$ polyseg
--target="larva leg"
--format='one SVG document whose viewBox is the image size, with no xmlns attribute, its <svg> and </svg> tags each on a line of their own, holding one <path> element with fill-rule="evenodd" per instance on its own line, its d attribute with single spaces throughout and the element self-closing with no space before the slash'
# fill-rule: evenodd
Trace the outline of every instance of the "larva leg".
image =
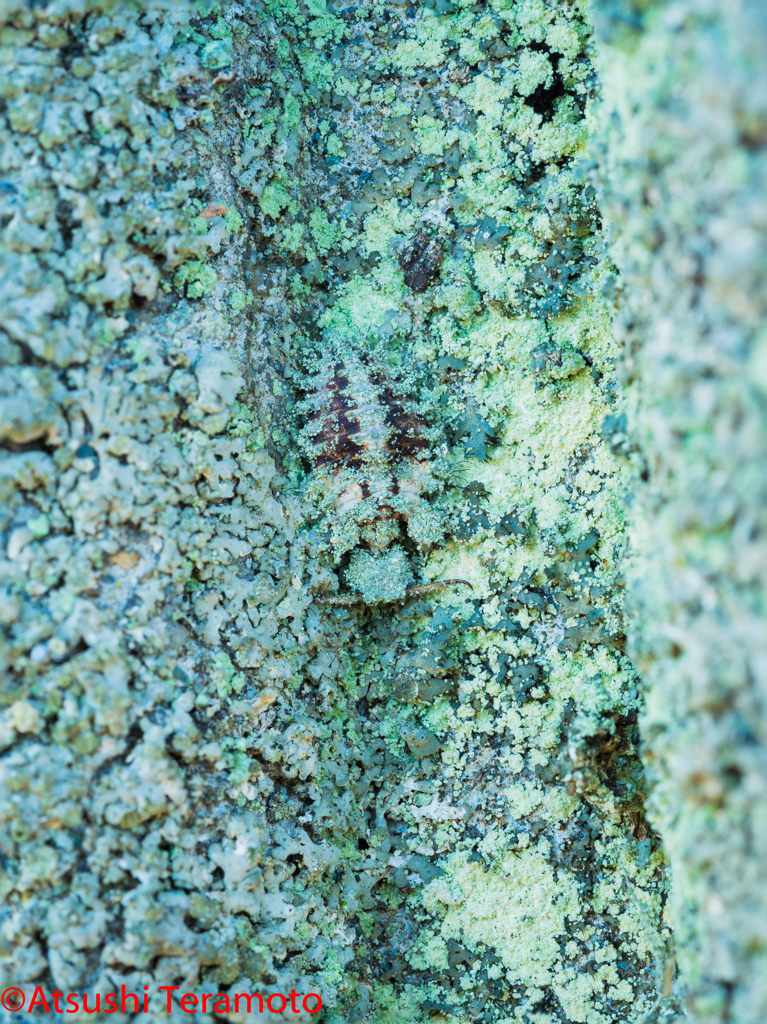
<svg viewBox="0 0 767 1024">
<path fill-rule="evenodd" d="M 401 600 L 424 595 L 438 589 L 454 585 L 464 585 L 474 589 L 469 582 L 461 579 L 449 579 L 421 585 L 416 585 L 408 587 L 405 594 Z M 364 604 L 361 595 L 355 594 L 333 595 L 321 596 L 315 599 L 317 604 L 339 607 L 346 607 L 358 604 Z"/>
<path fill-rule="evenodd" d="M 318 604 L 332 606 L 349 606 L 362 603 L 361 595 L 355 594 L 350 594 L 346 595 L 329 595 L 317 597 L 314 601 Z"/>
<path fill-rule="evenodd" d="M 435 590 L 454 585 L 464 585 L 473 590 L 473 586 L 468 581 L 460 579 L 449 579 L 447 580 L 437 581 L 426 584 L 407 587 L 406 597 L 410 597 L 421 596 Z"/>
</svg>

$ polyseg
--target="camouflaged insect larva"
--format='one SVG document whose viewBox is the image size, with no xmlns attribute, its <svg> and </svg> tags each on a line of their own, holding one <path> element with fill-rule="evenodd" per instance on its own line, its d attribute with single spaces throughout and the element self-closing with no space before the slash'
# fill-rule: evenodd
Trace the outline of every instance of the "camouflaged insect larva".
<svg viewBox="0 0 767 1024">
<path fill-rule="evenodd" d="M 396 392 L 396 387 L 381 368 L 358 356 L 347 355 L 344 361 L 336 361 L 315 393 L 314 410 L 311 414 L 306 429 L 314 446 L 314 461 L 318 469 L 327 471 L 334 484 L 337 512 L 346 513 L 362 502 L 369 502 L 372 518 L 390 514 L 406 515 L 408 506 L 418 499 L 428 464 L 429 441 L 422 424 L 412 412 L 413 400 Z"/>
<path fill-rule="evenodd" d="M 334 526 L 344 523 L 356 530 L 361 545 L 353 552 L 346 579 L 359 591 L 355 594 L 319 598 L 320 603 L 337 605 L 397 600 L 427 592 L 450 582 L 415 585 L 408 557 L 401 545 L 402 526 L 424 509 L 423 490 L 431 475 L 430 447 L 433 436 L 416 412 L 416 402 L 401 383 L 371 357 L 350 351 L 336 355 L 318 375 L 315 389 L 307 401 L 309 415 L 303 433 L 315 470 L 314 488 L 324 496 L 326 507 L 332 502 Z"/>
</svg>

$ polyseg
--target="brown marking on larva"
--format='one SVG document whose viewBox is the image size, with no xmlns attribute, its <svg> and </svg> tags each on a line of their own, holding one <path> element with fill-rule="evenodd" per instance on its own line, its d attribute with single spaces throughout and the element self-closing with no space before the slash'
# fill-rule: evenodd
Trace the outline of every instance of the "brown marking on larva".
<svg viewBox="0 0 767 1024">
<path fill-rule="evenodd" d="M 336 473 L 345 468 L 371 471 L 370 479 L 357 479 L 360 501 L 387 492 L 391 494 L 401 493 L 399 476 L 409 480 L 413 472 L 401 463 L 409 462 L 419 467 L 426 456 L 428 444 L 419 421 L 405 406 L 409 399 L 397 396 L 383 369 L 370 365 L 370 358 L 365 354 L 358 358 L 367 379 L 362 381 L 341 362 L 335 363 L 333 375 L 322 387 L 318 395 L 320 399 L 327 397 L 327 406 L 313 412 L 309 419 L 313 443 L 317 449 L 314 461 L 318 467 L 335 467 Z M 382 499 L 377 515 L 391 515 L 394 511 Z M 343 492 L 346 497 L 352 497 L 347 483 Z M 353 378 L 362 391 L 356 394 Z M 363 406 L 365 410 L 364 423 L 360 419 Z"/>
<path fill-rule="evenodd" d="M 329 408 L 313 414 L 309 422 L 317 427 L 317 431 L 312 440 L 320 449 L 316 462 L 318 466 L 343 464 L 356 467 L 361 464 L 364 454 L 364 447 L 354 438 L 360 431 L 360 424 L 354 417 L 354 410 L 346 392 L 350 384 L 349 378 L 338 371 L 343 369 L 342 364 L 337 364 L 335 375 L 322 390 L 330 399 Z M 328 435 L 332 435 L 334 444 L 330 445 L 326 444 Z"/>
<path fill-rule="evenodd" d="M 467 581 L 460 579 L 449 579 L 425 584 L 408 586 L 402 598 L 395 599 L 398 601 L 407 600 L 413 597 L 420 597 L 435 590 L 455 585 L 466 585 L 473 591 L 473 586 Z M 361 594 L 348 594 L 346 595 L 325 595 L 315 598 L 317 604 L 332 606 L 351 606 L 357 604 L 365 604 Z"/>
<path fill-rule="evenodd" d="M 425 290 L 438 271 L 444 255 L 439 241 L 435 240 L 429 241 L 426 235 L 419 231 L 404 248 L 400 254 L 398 263 L 404 271 L 404 283 L 415 292 L 419 293 Z"/>
<path fill-rule="evenodd" d="M 389 388 L 385 387 L 383 393 L 384 400 L 389 407 L 385 416 L 385 424 L 394 431 L 387 446 L 389 450 L 403 457 L 414 457 L 428 448 L 428 442 L 419 432 L 419 424 L 416 418 L 405 410 L 392 393 Z"/>
</svg>

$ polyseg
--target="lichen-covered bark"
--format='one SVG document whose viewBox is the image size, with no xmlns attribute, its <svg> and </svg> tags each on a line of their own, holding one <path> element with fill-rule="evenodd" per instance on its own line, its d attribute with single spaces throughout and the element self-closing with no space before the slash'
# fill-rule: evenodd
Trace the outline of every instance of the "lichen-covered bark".
<svg viewBox="0 0 767 1024">
<path fill-rule="evenodd" d="M 633 506 L 632 645 L 647 688 L 642 725 L 644 757 L 653 779 L 652 822 L 663 834 L 672 867 L 677 952 L 689 1007 L 697 1021 L 755 1023 L 767 1016 L 765 833 L 767 626 L 765 619 L 765 477 L 767 369 L 766 284 L 767 11 L 762 3 L 611 4 L 595 2 L 602 82 L 607 207 L 613 228 L 612 254 L 624 274 L 615 331 L 624 344 L 623 376 L 629 388 L 633 432 L 646 460 L 646 481 L 637 485 Z"/>
<path fill-rule="evenodd" d="M 55 1 L 47 6 L 6 3 L 2 33 L 3 308 L 3 590 L 2 929 L 7 984 L 99 992 L 178 984 L 188 990 L 320 992 L 326 1021 L 638 1022 L 675 1009 L 664 852 L 643 811 L 647 785 L 638 752 L 639 679 L 625 652 L 622 577 L 625 499 L 639 460 L 626 436 L 627 398 L 614 366 L 622 350 L 611 329 L 616 280 L 600 218 L 589 138 L 595 126 L 595 78 L 588 24 L 581 6 L 535 0 L 337 7 L 320 0 L 199 6 Z M 338 459 L 339 422 L 311 427 L 328 393 L 345 397 L 343 432 L 363 408 L 370 460 Z M 388 493 L 346 507 L 349 487 Z M 472 588 L 416 589 L 446 579 L 466 579 Z M 346 593 L 348 605 L 317 603 Z"/>
</svg>

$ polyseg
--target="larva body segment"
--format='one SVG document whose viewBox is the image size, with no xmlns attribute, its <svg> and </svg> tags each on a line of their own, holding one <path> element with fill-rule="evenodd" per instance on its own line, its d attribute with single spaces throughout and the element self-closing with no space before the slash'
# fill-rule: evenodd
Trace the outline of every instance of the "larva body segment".
<svg viewBox="0 0 767 1024">
<path fill-rule="evenodd" d="M 360 357 L 350 354 L 342 361 L 336 360 L 309 401 L 314 406 L 305 429 L 313 449 L 313 461 L 318 469 L 326 471 L 329 483 L 335 493 L 336 510 L 340 514 L 348 513 L 362 502 L 367 502 L 373 517 L 407 514 L 407 506 L 418 500 L 428 467 L 429 442 L 423 426 L 412 411 L 413 401 L 409 396 L 402 395 L 383 370 Z"/>
</svg>

